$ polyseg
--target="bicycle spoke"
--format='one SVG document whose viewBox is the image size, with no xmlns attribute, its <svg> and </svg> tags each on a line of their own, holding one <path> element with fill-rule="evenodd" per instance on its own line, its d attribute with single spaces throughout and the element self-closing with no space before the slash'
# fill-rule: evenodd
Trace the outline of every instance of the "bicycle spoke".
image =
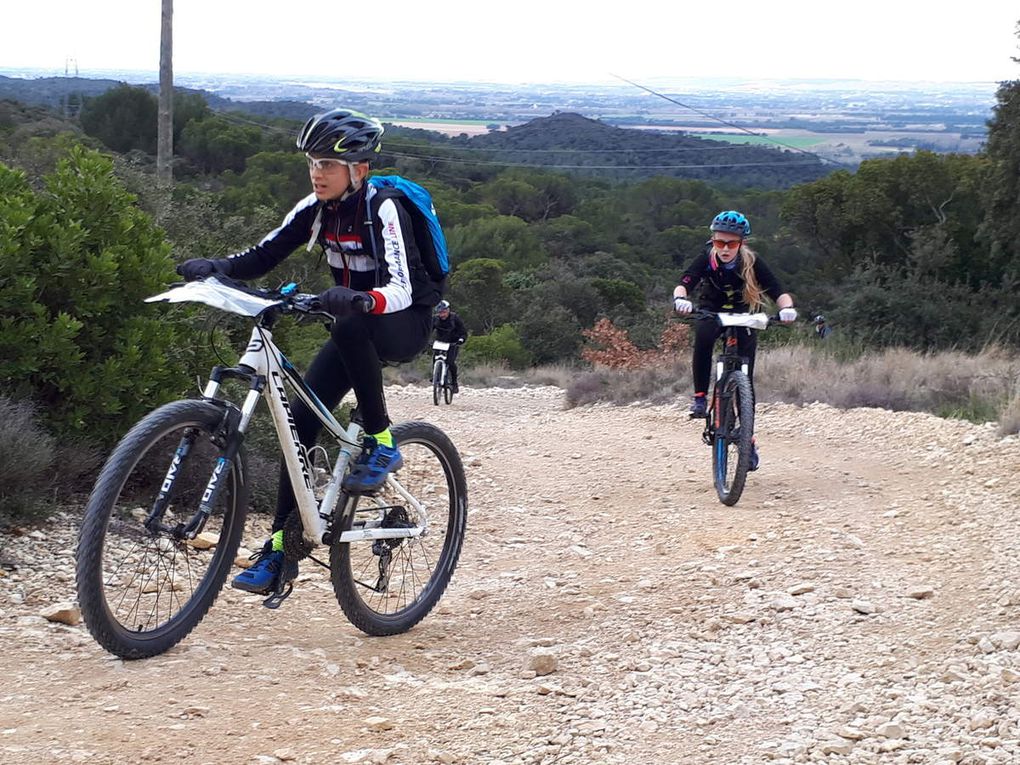
<svg viewBox="0 0 1020 765">
<path fill-rule="evenodd" d="M 428 439 L 410 440 L 407 432 L 439 437 L 441 432 L 423 423 L 410 423 L 393 429 L 405 461 L 404 466 L 374 500 L 383 509 L 382 526 L 417 528 L 426 532 L 415 537 L 335 545 L 330 555 L 334 571 L 334 588 L 341 605 L 352 622 L 370 634 L 391 634 L 404 631 L 425 616 L 442 594 L 459 551 L 463 526 L 463 503 L 456 498 L 462 486 L 452 482 L 446 455 Z M 387 585 L 381 592 L 378 584 L 384 577 Z M 381 564 L 385 569 L 385 577 L 378 572 Z"/>
</svg>

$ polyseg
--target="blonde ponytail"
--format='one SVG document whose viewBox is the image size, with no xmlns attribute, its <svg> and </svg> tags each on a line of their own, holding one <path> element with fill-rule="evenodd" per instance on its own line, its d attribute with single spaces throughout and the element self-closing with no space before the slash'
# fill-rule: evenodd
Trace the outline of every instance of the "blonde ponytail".
<svg viewBox="0 0 1020 765">
<path fill-rule="evenodd" d="M 743 297 L 752 312 L 761 310 L 764 304 L 764 294 L 756 278 L 754 267 L 756 260 L 756 252 L 743 243 L 740 248 L 741 266 L 741 276 L 744 282 Z"/>
</svg>

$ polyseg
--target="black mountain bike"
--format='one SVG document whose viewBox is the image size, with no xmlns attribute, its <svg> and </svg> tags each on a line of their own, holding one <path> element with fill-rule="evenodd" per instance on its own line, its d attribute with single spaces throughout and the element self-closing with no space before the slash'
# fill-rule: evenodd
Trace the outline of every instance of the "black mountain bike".
<svg viewBox="0 0 1020 765">
<path fill-rule="evenodd" d="M 254 326 L 245 350 L 235 367 L 214 367 L 201 398 L 171 402 L 155 409 L 129 431 L 109 456 L 88 499 L 77 548 L 77 591 L 86 626 L 100 645 L 125 660 L 161 654 L 183 639 L 205 616 L 232 568 L 245 523 L 251 478 L 245 454 L 245 434 L 259 401 L 267 403 L 298 504 L 287 525 L 283 548 L 288 561 L 310 557 L 319 546 L 328 547 L 331 577 L 338 604 L 352 624 L 369 635 L 390 635 L 408 631 L 431 611 L 445 591 L 456 566 L 465 535 L 468 495 L 462 462 L 454 445 L 442 431 L 426 422 L 402 422 L 391 429 L 405 462 L 375 493 L 356 494 L 343 490 L 343 479 L 361 451 L 363 430 L 354 416 L 345 428 L 315 395 L 273 341 L 272 328 L 283 317 L 329 320 L 313 295 L 296 294 L 292 284 L 280 291 L 258 291 L 214 277 L 177 286 L 146 301 L 198 302 L 253 319 Z M 321 420 L 331 446 L 305 449 L 294 430 L 289 394 L 297 396 Z M 232 379 L 248 383 L 248 392 L 240 407 L 222 396 L 221 383 Z M 263 605 L 277 608 L 294 586 L 282 581 Z"/>
<path fill-rule="evenodd" d="M 702 436 L 704 442 L 712 448 L 712 464 L 713 482 L 721 503 L 730 506 L 735 505 L 740 499 L 751 464 L 754 433 L 754 399 L 748 371 L 748 359 L 739 355 L 737 331 L 743 327 L 755 332 L 766 329 L 773 320 L 764 313 L 748 314 L 717 313 L 698 309 L 690 316 L 695 320 L 714 321 L 724 328 L 721 337 L 723 348 L 715 360 L 715 382 L 707 410 L 706 423 Z"/>
</svg>

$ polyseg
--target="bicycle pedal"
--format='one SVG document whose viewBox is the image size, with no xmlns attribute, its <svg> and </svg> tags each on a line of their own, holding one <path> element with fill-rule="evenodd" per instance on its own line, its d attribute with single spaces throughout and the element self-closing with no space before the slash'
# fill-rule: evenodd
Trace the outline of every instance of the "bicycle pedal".
<svg viewBox="0 0 1020 765">
<path fill-rule="evenodd" d="M 267 598 L 263 601 L 262 605 L 267 608 L 275 610 L 280 607 L 282 603 L 293 591 L 294 587 L 292 582 L 287 582 L 283 587 L 276 590 Z"/>
</svg>

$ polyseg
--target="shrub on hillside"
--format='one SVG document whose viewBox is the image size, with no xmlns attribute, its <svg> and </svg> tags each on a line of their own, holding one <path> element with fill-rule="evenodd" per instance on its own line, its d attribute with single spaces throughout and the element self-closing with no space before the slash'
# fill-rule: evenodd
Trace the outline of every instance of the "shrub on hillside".
<svg viewBox="0 0 1020 765">
<path fill-rule="evenodd" d="M 516 329 L 511 324 L 505 324 L 495 329 L 487 335 L 474 335 L 469 337 L 461 356 L 462 364 L 471 365 L 480 362 L 496 362 L 505 361 L 511 368 L 521 369 L 531 364 L 531 356 L 523 345 Z"/>
<path fill-rule="evenodd" d="M 142 299 L 162 290 L 175 277 L 167 246 L 151 220 L 134 206 L 134 199 L 113 175 L 111 161 L 96 152 L 74 146 L 45 180 L 45 192 L 33 192 L 23 174 L 0 165 L 0 285 L 0 386 L 14 398 L 34 401 L 49 430 L 64 439 L 87 435 L 90 440 L 109 443 L 148 409 L 188 389 L 187 361 L 194 352 L 180 325 Z"/>
</svg>

